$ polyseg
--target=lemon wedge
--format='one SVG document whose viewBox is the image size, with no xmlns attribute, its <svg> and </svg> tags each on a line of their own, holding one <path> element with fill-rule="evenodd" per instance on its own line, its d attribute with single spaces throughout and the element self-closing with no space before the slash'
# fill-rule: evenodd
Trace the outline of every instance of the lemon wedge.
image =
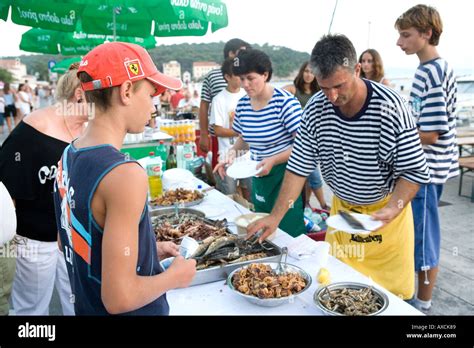
<svg viewBox="0 0 474 348">
<path fill-rule="evenodd" d="M 318 274 L 318 275 L 317 279 L 319 283 L 325 286 L 329 284 L 330 282 L 330 275 L 329 271 L 325 268 L 321 268 Z"/>
</svg>

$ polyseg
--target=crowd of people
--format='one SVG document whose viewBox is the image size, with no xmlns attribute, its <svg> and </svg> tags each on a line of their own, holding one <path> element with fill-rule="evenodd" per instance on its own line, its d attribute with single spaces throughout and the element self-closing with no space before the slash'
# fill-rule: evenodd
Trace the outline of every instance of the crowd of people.
<svg viewBox="0 0 474 348">
<path fill-rule="evenodd" d="M 20 83 L 16 89 L 9 83 L 5 83 L 1 89 L 0 87 L 0 135 L 4 133 L 6 125 L 8 133 L 11 133 L 15 125 L 19 124 L 22 119 L 34 110 L 46 107 L 52 105 L 54 90 L 49 86 L 42 86 L 38 85 L 34 89 L 28 84 L 28 80 L 25 80 L 24 83 Z"/>
<path fill-rule="evenodd" d="M 200 135 L 199 146 L 204 153 L 211 151 L 218 189 L 227 195 L 242 190 L 256 211 L 271 214 L 249 225 L 248 236 L 262 230 L 261 241 L 279 228 L 295 237 L 305 233 L 303 210 L 313 192 L 322 209 L 330 209 L 331 216 L 343 211 L 369 214 L 383 226 L 367 236 L 354 235 L 339 231 L 325 234 L 335 256 L 419 309 L 428 312 L 438 270 L 440 247 L 440 225 L 437 207 L 445 181 L 458 174 L 454 111 L 456 106 L 456 85 L 453 71 L 436 49 L 443 29 L 440 14 L 430 6 L 416 5 L 394 21 L 399 34 L 397 45 L 407 54 L 417 54 L 419 62 L 408 103 L 393 89 L 385 76 L 381 56 L 375 49 L 367 49 L 358 56 L 351 41 L 342 34 L 324 36 L 316 42 L 309 61 L 303 62 L 293 84 L 280 88 L 271 85 L 273 69 L 270 57 L 241 39 L 232 39 L 225 44 L 223 67 L 210 72 L 204 79 L 199 108 Z M 0 314 L 7 314 L 9 293 L 16 314 L 47 314 L 53 286 L 57 286 L 64 314 L 89 315 L 125 314 L 130 315 L 165 315 L 169 313 L 166 291 L 188 286 L 196 273 L 195 260 L 179 257 L 178 246 L 170 242 L 156 243 L 148 217 L 146 173 L 136 162 L 119 152 L 126 133 L 142 133 L 159 103 L 184 112 L 196 106 L 189 91 L 184 91 L 180 81 L 160 73 L 145 50 L 133 44 L 115 42 L 97 46 L 82 59 L 89 63 L 74 67 L 59 80 L 56 100 L 75 104 L 92 103 L 95 107 L 94 115 L 58 113 L 53 105 L 31 112 L 31 105 L 19 108 L 27 117 L 19 120 L 0 150 L 0 180 L 8 190 L 0 190 L 0 204 L 16 206 L 16 232 L 20 239 L 0 238 L 6 249 L 12 245 L 24 255 L 33 249 L 39 257 L 32 261 L 26 256 L 16 258 L 16 272 L 11 259 L 0 258 L 0 273 L 6 281 L 0 301 Z M 238 157 L 248 156 L 258 162 L 259 175 L 247 180 L 232 180 L 225 171 Z M 7 85 L 3 92 L 4 114 L 12 115 L 13 94 Z M 331 204 L 327 204 L 322 190 L 323 180 L 334 194 Z M 170 256 L 176 257 L 170 267 L 164 271 L 158 260 Z M 22 86 L 17 94 L 22 103 L 27 103 L 27 88 Z M 350 253 L 347 245 L 360 245 L 364 255 Z M 132 61 L 138 61 L 139 74 L 128 74 Z"/>
</svg>

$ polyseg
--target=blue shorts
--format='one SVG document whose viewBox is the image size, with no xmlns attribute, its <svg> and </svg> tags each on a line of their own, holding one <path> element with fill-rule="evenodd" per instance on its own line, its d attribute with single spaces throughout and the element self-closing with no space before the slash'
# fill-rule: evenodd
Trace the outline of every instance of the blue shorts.
<svg viewBox="0 0 474 348">
<path fill-rule="evenodd" d="M 308 176 L 308 180 L 310 188 L 315 190 L 321 188 L 323 185 L 323 183 L 319 167 L 315 167 L 317 168 Z"/>
<path fill-rule="evenodd" d="M 440 254 L 440 225 L 439 220 L 438 205 L 443 189 L 443 185 L 437 184 L 430 184 L 426 185 L 422 185 L 412 202 L 415 236 L 415 271 L 421 271 L 428 270 L 439 265 Z"/>
</svg>

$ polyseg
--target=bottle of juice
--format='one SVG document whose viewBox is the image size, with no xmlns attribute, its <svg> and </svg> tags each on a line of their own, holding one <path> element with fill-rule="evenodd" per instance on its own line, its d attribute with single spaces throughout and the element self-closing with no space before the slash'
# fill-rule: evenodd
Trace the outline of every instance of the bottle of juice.
<svg viewBox="0 0 474 348">
<path fill-rule="evenodd" d="M 174 138 L 174 140 L 175 144 L 179 143 L 179 130 L 178 123 L 177 121 L 173 121 L 172 128 L 172 135 Z"/>
<path fill-rule="evenodd" d="M 150 199 L 153 200 L 157 198 L 162 195 L 162 178 L 161 180 L 162 172 L 162 161 L 160 157 L 155 156 L 154 152 L 150 152 L 150 158 L 147 165 L 147 173 L 148 177 L 149 189 Z"/>
<path fill-rule="evenodd" d="M 185 141 L 189 141 L 191 142 L 193 141 L 192 136 L 192 121 L 187 119 L 185 127 L 185 132 L 186 136 Z"/>
<path fill-rule="evenodd" d="M 184 143 L 185 141 L 185 121 L 179 121 L 178 124 L 178 130 L 179 134 L 178 138 L 180 143 Z"/>
<path fill-rule="evenodd" d="M 193 120 L 191 121 L 190 122 L 191 137 L 191 141 L 195 142 L 196 140 L 196 134 L 195 123 Z"/>
<path fill-rule="evenodd" d="M 169 128 L 168 126 L 169 122 L 167 121 L 162 121 L 161 125 L 160 126 L 160 131 L 165 133 L 169 134 Z"/>
</svg>

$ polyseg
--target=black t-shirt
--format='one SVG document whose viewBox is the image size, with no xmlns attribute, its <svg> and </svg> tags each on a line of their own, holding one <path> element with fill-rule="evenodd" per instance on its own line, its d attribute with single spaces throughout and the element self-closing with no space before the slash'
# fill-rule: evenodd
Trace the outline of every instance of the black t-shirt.
<svg viewBox="0 0 474 348">
<path fill-rule="evenodd" d="M 58 162 L 64 150 L 68 143 L 42 133 L 24 122 L 20 122 L 5 141 L 0 149 L 0 177 L 16 204 L 17 224 L 17 234 L 35 240 L 48 242 L 57 240 L 57 229 L 55 217 L 53 198 L 53 186 L 57 171 Z"/>
</svg>

